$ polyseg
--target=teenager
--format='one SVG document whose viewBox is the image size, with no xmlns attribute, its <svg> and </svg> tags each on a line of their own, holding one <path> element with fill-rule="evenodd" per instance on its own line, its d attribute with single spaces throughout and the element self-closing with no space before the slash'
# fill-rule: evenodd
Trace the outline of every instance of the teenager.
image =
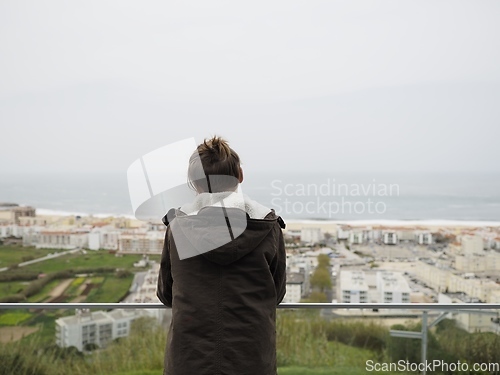
<svg viewBox="0 0 500 375">
<path fill-rule="evenodd" d="M 172 318 L 166 346 L 164 375 L 170 375 L 276 375 L 276 307 L 282 300 L 285 294 L 286 278 L 286 256 L 282 231 L 285 223 L 273 211 L 239 193 L 239 184 L 244 180 L 238 154 L 221 137 L 213 137 L 199 145 L 192 155 L 188 168 L 188 179 L 197 194 L 193 202 L 171 211 L 162 219 L 167 228 L 160 268 L 157 294 L 162 303 L 172 308 Z"/>
</svg>

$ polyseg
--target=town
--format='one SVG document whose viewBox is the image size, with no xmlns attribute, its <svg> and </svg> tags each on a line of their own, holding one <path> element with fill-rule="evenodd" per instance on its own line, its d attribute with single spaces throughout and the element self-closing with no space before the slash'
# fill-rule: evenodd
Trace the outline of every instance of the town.
<svg viewBox="0 0 500 375">
<path fill-rule="evenodd" d="M 283 303 L 319 302 L 366 303 L 500 303 L 500 226 L 481 227 L 427 223 L 411 224 L 401 222 L 397 224 L 365 223 L 303 220 L 288 222 L 284 233 L 287 255 L 287 290 Z M 11 203 L 0 204 L 0 243 L 11 248 L 53 249 L 58 251 L 41 257 L 26 257 L 14 267 L 19 268 L 67 255 L 104 252 L 119 257 L 134 255 L 139 258 L 134 264 L 138 271 L 134 273 L 129 290 L 120 302 L 159 302 L 156 296 L 158 260 L 163 248 L 165 226 L 161 223 L 148 223 L 127 217 L 113 217 L 38 215 L 35 208 Z M 104 346 L 110 341 L 127 335 L 132 321 L 140 316 L 149 316 L 163 323 L 169 319 L 169 309 L 152 310 L 144 309 L 129 310 L 119 309 L 110 312 L 78 310 L 75 315 L 61 317 L 56 320 L 56 343 L 62 347 L 75 346 L 80 352 L 90 345 Z M 459 327 L 469 332 L 494 332 L 500 335 L 500 323 L 497 318 L 468 312 L 461 312 L 450 315 Z M 345 316 L 411 316 L 415 314 L 409 310 L 379 309 L 335 309 L 335 314 Z M 7 271 L 13 267 L 0 259 L 0 271 Z M 82 282 L 80 288 L 83 296 L 91 284 Z M 71 279 L 60 288 L 71 287 Z"/>
</svg>

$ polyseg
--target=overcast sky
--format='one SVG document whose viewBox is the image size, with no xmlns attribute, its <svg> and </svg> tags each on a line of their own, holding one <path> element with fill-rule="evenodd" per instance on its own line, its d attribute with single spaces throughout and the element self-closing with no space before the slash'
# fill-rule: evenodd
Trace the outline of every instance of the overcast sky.
<svg viewBox="0 0 500 375">
<path fill-rule="evenodd" d="M 382 1 L 153 1 L 98 1 L 0 1 L 0 173 L 65 172 L 124 172 L 137 157 L 178 140 L 194 137 L 199 141 L 215 133 L 226 137 L 242 157 L 245 167 L 253 171 L 346 171 L 467 171 L 500 172 L 500 1 Z"/>
</svg>

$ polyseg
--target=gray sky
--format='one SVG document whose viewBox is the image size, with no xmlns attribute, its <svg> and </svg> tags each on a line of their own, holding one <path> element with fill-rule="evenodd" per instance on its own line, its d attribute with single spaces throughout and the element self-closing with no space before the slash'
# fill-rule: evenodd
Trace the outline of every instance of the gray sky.
<svg viewBox="0 0 500 375">
<path fill-rule="evenodd" d="M 199 140 L 216 133 L 226 137 L 242 158 L 246 169 L 272 172 L 277 169 L 300 171 L 467 171 L 500 172 L 500 3 L 496 1 L 289 1 L 155 1 L 118 1 L 55 2 L 1 1 L 0 10 L 0 172 L 123 172 L 140 156 L 159 147 L 191 136 Z"/>
</svg>

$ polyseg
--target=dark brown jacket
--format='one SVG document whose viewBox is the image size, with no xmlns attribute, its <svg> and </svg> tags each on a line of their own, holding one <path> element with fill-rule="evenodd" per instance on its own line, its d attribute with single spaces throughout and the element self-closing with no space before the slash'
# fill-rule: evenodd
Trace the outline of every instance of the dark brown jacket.
<svg viewBox="0 0 500 375">
<path fill-rule="evenodd" d="M 263 219 L 250 219 L 247 214 L 246 228 L 241 235 L 228 243 L 213 250 L 180 260 L 176 245 L 186 240 L 194 250 L 205 247 L 207 239 L 227 235 L 228 226 L 222 225 L 199 225 L 205 220 L 211 221 L 210 217 L 220 208 L 207 207 L 200 210 L 197 215 L 186 215 L 177 210 L 177 216 L 167 228 L 158 283 L 158 297 L 166 305 L 172 307 L 172 317 L 166 349 L 164 374 L 173 375 L 276 375 L 276 307 L 284 298 L 286 285 L 286 257 L 282 232 L 283 221 L 272 212 Z M 175 237 L 171 234 L 174 227 Z"/>
</svg>

